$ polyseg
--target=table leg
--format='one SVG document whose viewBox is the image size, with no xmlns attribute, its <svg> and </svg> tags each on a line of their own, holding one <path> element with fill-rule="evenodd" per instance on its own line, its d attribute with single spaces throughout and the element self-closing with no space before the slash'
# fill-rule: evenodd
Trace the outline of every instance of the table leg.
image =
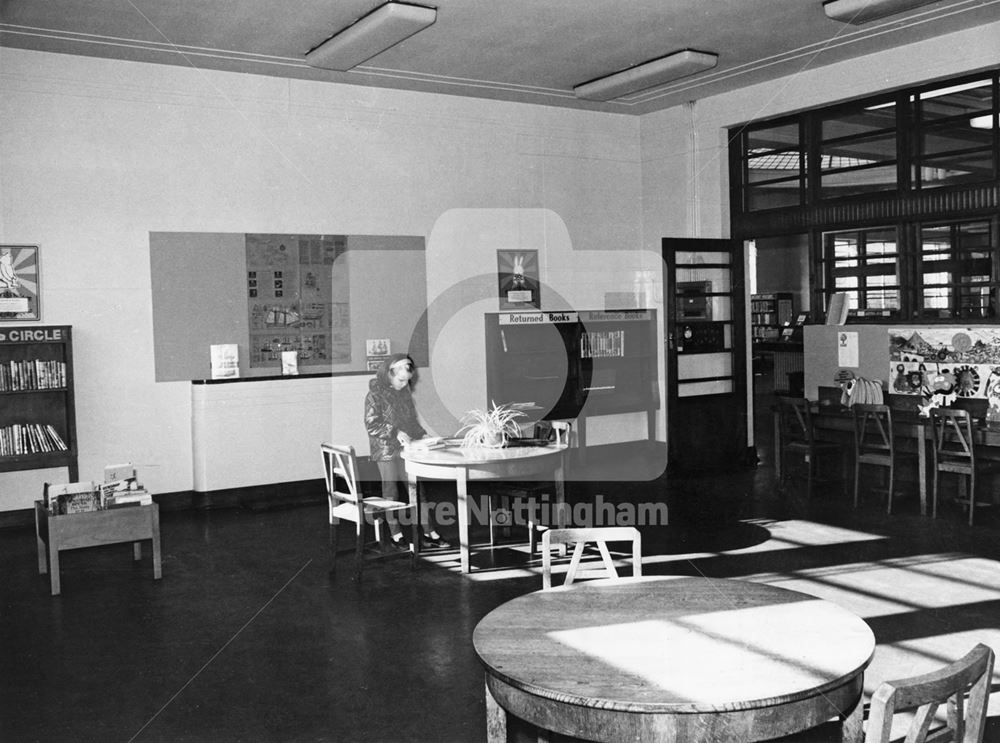
<svg viewBox="0 0 1000 743">
<path fill-rule="evenodd" d="M 161 546 L 160 537 L 160 528 L 158 512 L 158 507 L 152 514 L 152 530 L 152 552 L 154 579 L 160 579 L 162 575 Z"/>
<path fill-rule="evenodd" d="M 408 473 L 408 498 L 409 504 L 412 510 L 411 549 L 414 557 L 419 556 L 420 552 L 420 520 L 417 476 Z"/>
<path fill-rule="evenodd" d="M 847 711 L 841 726 L 841 739 L 843 743 L 860 743 L 863 738 L 863 714 L 864 710 L 863 697 L 863 691 L 851 709 Z"/>
<path fill-rule="evenodd" d="M 470 572 L 469 514 L 468 505 L 468 486 L 467 469 L 463 467 L 456 467 L 456 480 L 457 508 L 461 572 L 466 574 Z"/>
<path fill-rule="evenodd" d="M 507 713 L 499 704 L 493 696 L 487 683 L 485 687 L 487 736 L 487 743 L 507 743 Z"/>
<path fill-rule="evenodd" d="M 48 562 L 50 577 L 51 595 L 58 595 L 61 589 L 60 582 L 59 551 L 58 553 L 57 539 L 53 535 L 50 528 L 48 547 Z"/>
<path fill-rule="evenodd" d="M 774 462 L 775 480 L 781 484 L 782 470 L 781 443 L 781 418 L 779 412 L 773 413 L 773 433 L 774 437 L 772 457 Z"/>
<path fill-rule="evenodd" d="M 554 473 L 555 506 L 556 510 L 555 527 L 561 529 L 566 528 L 565 510 L 565 484 L 564 480 L 565 464 L 565 452 L 564 452 Z M 567 545 L 561 542 L 558 546 L 558 553 L 560 557 L 565 557 L 567 553 Z"/>
<path fill-rule="evenodd" d="M 918 478 L 920 505 L 920 512 L 922 516 L 927 516 L 927 462 L 926 445 L 923 426 L 918 425 L 916 435 L 918 462 Z"/>
<path fill-rule="evenodd" d="M 46 541 L 41 537 L 41 519 L 48 517 L 42 514 L 36 505 L 36 534 L 39 569 L 40 574 L 45 574 L 48 569 Z"/>
</svg>

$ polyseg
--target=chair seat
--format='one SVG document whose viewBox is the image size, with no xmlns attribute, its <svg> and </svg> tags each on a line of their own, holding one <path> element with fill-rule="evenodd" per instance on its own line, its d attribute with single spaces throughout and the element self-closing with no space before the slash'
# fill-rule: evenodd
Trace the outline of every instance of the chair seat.
<svg viewBox="0 0 1000 743">
<path fill-rule="evenodd" d="M 395 511 L 404 510 L 410 508 L 409 504 L 379 497 L 367 497 L 362 500 L 365 513 L 369 515 L 389 511 Z M 331 509 L 332 515 L 337 518 L 342 519 L 353 520 L 357 512 L 357 506 L 354 502 L 346 501 L 335 506 Z"/>
</svg>

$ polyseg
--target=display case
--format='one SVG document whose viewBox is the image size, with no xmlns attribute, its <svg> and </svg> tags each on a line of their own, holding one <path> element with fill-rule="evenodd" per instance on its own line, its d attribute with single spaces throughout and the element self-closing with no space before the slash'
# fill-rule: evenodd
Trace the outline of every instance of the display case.
<svg viewBox="0 0 1000 743">
<path fill-rule="evenodd" d="M 0 472 L 60 467 L 68 468 L 70 481 L 78 478 L 71 330 L 71 326 L 0 326 Z"/>
<path fill-rule="evenodd" d="M 766 342 L 775 341 L 779 339 L 783 327 L 793 319 L 793 297 L 791 293 L 778 292 L 778 293 L 755 294 L 751 296 L 751 336 L 753 342 Z"/>
</svg>

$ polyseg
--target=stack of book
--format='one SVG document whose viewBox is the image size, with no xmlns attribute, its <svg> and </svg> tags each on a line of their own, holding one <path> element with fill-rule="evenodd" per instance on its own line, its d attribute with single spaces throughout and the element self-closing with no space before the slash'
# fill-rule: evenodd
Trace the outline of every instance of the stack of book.
<svg viewBox="0 0 1000 743">
<path fill-rule="evenodd" d="M 104 472 L 104 482 L 100 488 L 100 498 L 101 508 L 108 509 L 146 505 L 151 505 L 153 501 L 150 493 L 138 482 L 136 470 L 132 463 L 105 466 Z"/>
</svg>

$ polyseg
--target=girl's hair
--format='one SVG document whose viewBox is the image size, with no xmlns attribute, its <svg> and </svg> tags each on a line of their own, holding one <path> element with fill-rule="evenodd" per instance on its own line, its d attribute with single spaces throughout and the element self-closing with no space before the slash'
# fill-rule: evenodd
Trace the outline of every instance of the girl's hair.
<svg viewBox="0 0 1000 743">
<path fill-rule="evenodd" d="M 376 378 L 379 383 L 387 386 L 391 386 L 391 367 L 398 362 L 402 360 L 408 361 L 411 371 L 415 370 L 415 365 L 408 353 L 396 353 L 389 356 L 380 366 L 376 374 Z"/>
</svg>

